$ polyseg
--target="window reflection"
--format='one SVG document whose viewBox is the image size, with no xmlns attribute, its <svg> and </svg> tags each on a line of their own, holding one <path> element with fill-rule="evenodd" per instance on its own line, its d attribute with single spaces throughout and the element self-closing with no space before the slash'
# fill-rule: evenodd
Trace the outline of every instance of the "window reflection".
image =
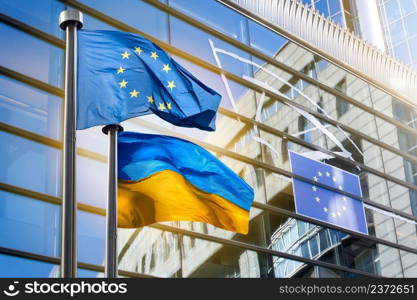
<svg viewBox="0 0 417 300">
<path fill-rule="evenodd" d="M 417 34 L 417 15 L 415 12 L 414 14 L 408 15 L 408 16 L 404 18 L 404 25 L 408 36 L 413 36 Z"/>
<path fill-rule="evenodd" d="M 167 27 L 168 21 L 167 14 L 159 10 L 153 6 L 143 1 L 133 0 L 118 0 L 116 4 L 113 0 L 102 0 L 98 1 L 94 0 L 81 0 L 81 2 L 116 19 L 129 25 L 154 37 L 163 41 L 168 41 L 168 36 Z"/>
<path fill-rule="evenodd" d="M 213 40 L 214 46 L 232 52 L 244 58 L 248 59 L 249 55 L 241 50 L 234 47 L 188 24 L 176 18 L 171 18 L 171 37 L 172 45 L 182 49 L 183 50 L 190 53 L 195 56 L 214 65 L 217 65 L 214 55 L 209 43 L 209 40 Z M 220 61 L 223 68 L 239 76 L 247 75 L 251 75 L 251 67 L 239 61 L 221 53 L 218 53 Z"/>
<path fill-rule="evenodd" d="M 78 202 L 83 203 L 97 207 L 106 208 L 107 204 L 107 188 L 107 163 L 101 162 L 78 155 L 76 159 L 76 168 L 77 172 L 76 181 L 76 196 Z"/>
<path fill-rule="evenodd" d="M 60 274 L 55 270 L 59 270 L 59 266 L 44 262 L 2 254 L 0 254 L 0 277 L 17 278 L 25 278 L 48 277 L 58 277 L 57 274 Z"/>
<path fill-rule="evenodd" d="M 83 13 L 83 25 L 82 29 L 91 30 L 118 30 L 118 29 L 114 27 L 91 16 L 85 13 Z"/>
<path fill-rule="evenodd" d="M 77 248 L 78 246 L 77 257 L 78 261 L 88 263 L 100 265 L 104 265 L 105 233 L 105 220 L 104 216 L 97 215 L 89 213 L 82 211 L 77 211 Z"/>
<path fill-rule="evenodd" d="M 407 47 L 407 43 L 402 43 L 392 49 L 396 58 L 401 61 L 405 63 L 405 64 L 409 64 L 410 62 L 409 52 Z"/>
<path fill-rule="evenodd" d="M 4 0 L 0 0 L 0 12 L 5 14 L 20 21 L 62 39 L 65 33 L 59 28 L 58 23 L 59 14 L 64 8 L 64 4 L 56 0 L 28 1 Z"/>
<path fill-rule="evenodd" d="M 92 278 L 101 277 L 105 274 L 94 271 L 82 269 L 77 269 L 77 278 Z M 120 277 L 119 275 L 118 277 Z"/>
<path fill-rule="evenodd" d="M 0 131 L 0 163 L 0 182 L 1 182 L 31 190 L 56 196 L 60 196 L 60 151 L 56 149 L 19 137 Z"/>
<path fill-rule="evenodd" d="M 401 16 L 399 4 L 397 0 L 387 0 L 385 4 L 385 10 L 387 17 L 390 23 L 391 22 L 396 20 Z"/>
<path fill-rule="evenodd" d="M 61 111 L 62 99 L 56 96 L 47 93 L 15 80 L 0 75 L 0 121 L 35 133 L 55 139 L 61 139 Z"/>
<path fill-rule="evenodd" d="M 336 97 L 336 105 L 337 117 L 339 118 L 349 111 L 349 103 L 346 101 L 338 97 Z M 346 94 L 347 89 L 346 78 L 344 78 L 336 84 L 335 89 L 343 93 L 344 94 Z"/>
<path fill-rule="evenodd" d="M 250 39 L 250 43 L 251 47 L 269 56 L 274 57 L 276 53 L 280 51 L 281 47 L 283 47 L 288 41 L 287 39 L 273 32 L 253 21 L 249 20 L 248 23 Z"/>
<path fill-rule="evenodd" d="M 0 58 L 0 64 L 3 66 L 53 85 L 63 87 L 63 72 L 57 72 L 57 70 L 63 70 L 64 63 L 63 58 L 63 50 L 5 24 L 1 22 L 0 27 L 0 43 L 2 51 Z"/>
<path fill-rule="evenodd" d="M 170 0 L 169 4 L 173 7 L 201 21 L 209 26 L 242 42 L 247 44 L 247 28 L 246 24 L 247 20 L 243 16 L 236 12 L 215 1 L 199 0 L 187 1 L 189 0 Z"/>
<path fill-rule="evenodd" d="M 0 245 L 4 247 L 26 251 L 49 256 L 59 256 L 60 232 L 60 207 L 56 205 L 33 199 L 2 191 L 0 191 L 0 229 Z"/>
</svg>

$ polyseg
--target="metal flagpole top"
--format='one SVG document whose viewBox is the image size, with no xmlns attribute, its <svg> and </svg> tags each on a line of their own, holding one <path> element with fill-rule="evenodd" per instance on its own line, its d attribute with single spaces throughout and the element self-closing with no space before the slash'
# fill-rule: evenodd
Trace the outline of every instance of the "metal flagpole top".
<svg viewBox="0 0 417 300">
<path fill-rule="evenodd" d="M 83 25 L 83 15 L 80 11 L 76 10 L 65 10 L 60 13 L 59 20 L 60 28 L 64 30 L 65 30 L 68 24 L 73 22 L 77 24 L 77 29 L 81 29 Z"/>
<path fill-rule="evenodd" d="M 116 129 L 117 132 L 123 132 L 124 128 L 119 124 L 109 124 L 111 125 L 107 125 L 102 128 L 102 132 L 107 135 L 110 129 Z"/>
</svg>

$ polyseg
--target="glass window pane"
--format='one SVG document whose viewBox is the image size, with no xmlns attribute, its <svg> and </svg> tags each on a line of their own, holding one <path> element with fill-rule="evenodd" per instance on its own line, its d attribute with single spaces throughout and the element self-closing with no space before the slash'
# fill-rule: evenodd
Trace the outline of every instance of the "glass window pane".
<svg viewBox="0 0 417 300">
<path fill-rule="evenodd" d="M 232 100 L 234 101 L 237 108 L 237 112 L 248 117 L 252 117 L 255 110 L 255 104 L 253 91 L 244 86 L 241 85 L 230 79 L 226 79 L 226 85 L 222 80 L 219 74 L 214 73 L 192 63 L 184 59 L 178 57 L 174 57 L 175 60 L 188 70 L 196 77 L 200 79 L 206 85 L 215 89 L 222 97 L 220 106 L 232 110 L 233 108 Z M 235 59 L 230 59 L 226 56 L 221 57 L 223 66 L 226 70 L 226 66 L 231 72 L 245 72 L 246 64 L 236 63 Z M 230 96 L 227 91 L 226 86 L 230 87 Z M 218 118 L 217 128 L 220 128 L 219 120 Z"/>
<path fill-rule="evenodd" d="M 301 0 L 302 3 L 308 6 L 311 6 L 312 5 L 312 1 L 315 1 L 313 0 Z"/>
<path fill-rule="evenodd" d="M 406 15 L 415 11 L 416 9 L 416 4 L 415 0 L 401 0 L 399 2 L 401 9 L 403 15 Z"/>
<path fill-rule="evenodd" d="M 0 245 L 4 247 L 50 256 L 60 256 L 60 207 L 56 205 L 41 201 L 2 191 L 0 191 L 0 229 Z"/>
<path fill-rule="evenodd" d="M 401 17 L 400 8 L 397 0 L 390 0 L 385 2 L 385 12 L 387 16 L 388 22 L 391 22 L 396 20 Z"/>
<path fill-rule="evenodd" d="M 129 245 L 121 258 L 119 268 L 126 270 L 131 270 L 156 276 L 167 277 L 218 278 L 250 278 L 267 277 L 268 267 L 271 263 L 267 256 L 264 254 L 233 247 L 187 236 L 183 236 L 152 228 L 144 227 L 130 245 Z"/>
<path fill-rule="evenodd" d="M 389 26 L 390 30 L 391 41 L 393 45 L 394 45 L 404 40 L 405 36 L 405 32 L 403 28 L 402 21 L 400 20 L 394 23 L 393 23 Z"/>
<path fill-rule="evenodd" d="M 0 46 L 2 50 L 2 54 L 0 57 L 0 64 L 3 66 L 53 85 L 62 87 L 63 83 L 63 69 L 64 63 L 63 54 L 63 50 L 5 24 L 1 22 L 0 27 Z"/>
<path fill-rule="evenodd" d="M 249 20 L 249 27 L 250 43 L 251 47 L 272 57 L 279 51 L 281 47 L 283 47 L 288 41 L 287 39 L 281 36 L 259 24 L 253 21 Z"/>
<path fill-rule="evenodd" d="M 15 278 L 20 278 L 53 277 L 58 277 L 59 272 L 59 266 L 44 262 L 29 259 L 2 254 L 0 254 L 0 277 Z"/>
<path fill-rule="evenodd" d="M 404 25 L 408 36 L 412 36 L 417 35 L 417 13 L 416 13 L 409 15 L 404 18 Z"/>
<path fill-rule="evenodd" d="M 60 29 L 58 22 L 59 14 L 64 8 L 64 4 L 56 0 L 29 1 L 25 0 L 0 0 L 0 12 L 11 17 L 16 19 L 45 32 L 60 38 L 64 37 L 64 31 Z"/>
<path fill-rule="evenodd" d="M 215 1 L 199 0 L 195 0 L 191 1 L 187 0 L 172 0 L 168 3 L 173 7 L 201 21 L 209 26 L 242 42 L 247 44 L 247 30 L 245 18 L 240 14 Z"/>
<path fill-rule="evenodd" d="M 415 61 L 417 60 L 417 37 L 413 38 L 409 40 L 410 51 L 412 56 L 412 60 Z"/>
<path fill-rule="evenodd" d="M 61 113 L 62 99 L 58 97 L 37 89 L 28 85 L 2 75 L 0 75 L 0 120 L 10 125 L 24 129 L 45 136 L 55 139 L 60 139 L 61 135 Z"/>
<path fill-rule="evenodd" d="M 100 215 L 93 214 L 82 211 L 77 211 L 77 248 L 78 246 L 77 260 L 80 262 L 102 265 L 104 264 L 105 233 L 105 217 Z"/>
<path fill-rule="evenodd" d="M 401 44 L 393 48 L 394 54 L 397 59 L 406 64 L 408 64 L 410 63 L 410 59 L 407 43 L 401 43 Z"/>
<path fill-rule="evenodd" d="M 310 247 L 312 258 L 316 256 L 319 252 L 318 244 L 317 241 L 317 237 L 313 238 L 309 240 Z"/>
<path fill-rule="evenodd" d="M 186 251 L 184 242 L 186 238 L 176 234 L 148 227 L 140 229 L 118 229 L 118 240 L 122 250 L 119 257 L 119 270 L 123 270 L 147 274 L 160 277 L 181 277 L 181 270 L 180 251 Z"/>
<path fill-rule="evenodd" d="M 76 181 L 76 196 L 78 202 L 102 208 L 106 208 L 107 204 L 107 164 L 100 161 L 95 160 L 78 155 L 76 159 L 76 168 L 77 172 Z"/>
<path fill-rule="evenodd" d="M 340 13 L 336 15 L 331 18 L 334 22 L 342 27 L 344 27 L 345 23 L 344 22 L 343 15 L 344 14 Z"/>
<path fill-rule="evenodd" d="M 112 0 L 103 0 L 99 1 L 93 0 L 82 0 L 81 2 L 114 18 L 129 25 L 154 37 L 163 41 L 168 41 L 168 36 L 167 32 L 168 24 L 167 14 L 163 12 L 151 5 L 145 2 L 136 0 L 118 0 L 117 4 Z"/>
<path fill-rule="evenodd" d="M 400 277 L 404 276 L 401 266 L 401 261 L 400 250 L 396 249 L 382 245 L 377 245 L 376 249 L 377 251 L 375 259 L 374 257 L 375 266 L 375 270 L 381 274 L 386 277 L 393 277 L 391 278 Z"/>
<path fill-rule="evenodd" d="M 60 159 L 61 154 L 59 150 L 1 131 L 0 132 L 0 164 L 0 181 L 4 183 L 21 187 L 31 190 L 56 196 L 60 196 L 60 180 L 61 176 Z"/>
<path fill-rule="evenodd" d="M 329 16 L 329 11 L 327 3 L 327 0 L 320 0 L 316 2 L 315 3 L 315 9 L 319 11 L 320 13 L 326 15 L 324 16 Z"/>
<path fill-rule="evenodd" d="M 341 11 L 340 2 L 340 0 L 327 0 L 328 2 L 330 15 L 333 15 Z"/>
<path fill-rule="evenodd" d="M 193 55 L 214 65 L 216 65 L 216 61 L 209 42 L 211 40 L 216 48 L 232 52 L 246 59 L 250 58 L 249 54 L 246 53 L 239 49 L 234 47 L 229 44 L 206 33 L 191 25 L 176 18 L 171 18 L 171 41 L 172 45 L 181 49 Z M 246 75 L 250 75 L 252 69 L 249 65 L 222 53 L 218 53 L 219 60 L 223 68 L 239 76 Z"/>
<path fill-rule="evenodd" d="M 103 273 L 98 272 L 79 268 L 78 270 L 77 268 L 77 278 L 93 278 L 104 277 L 103 274 Z"/>
<path fill-rule="evenodd" d="M 314 55 L 309 51 L 299 46 L 292 42 L 286 42 L 282 47 L 278 49 L 273 58 L 297 71 L 300 71 L 313 78 L 316 79 L 317 73 L 315 69 L 314 63 L 315 59 Z M 284 72 L 280 69 L 269 65 L 264 65 L 264 67 L 270 68 L 277 71 L 273 72 L 279 75 Z M 291 74 L 287 73 L 291 77 L 282 76 L 293 84 L 297 83 L 291 79 L 296 77 L 296 75 Z M 257 74 L 254 75 L 257 76 Z"/>
<path fill-rule="evenodd" d="M 104 135 L 100 126 L 95 126 L 90 128 L 81 130 L 77 130 L 76 134 L 77 142 L 77 146 L 84 149 L 94 152 L 98 154 L 106 156 L 108 151 L 107 142 L 108 139 L 106 135 Z"/>
<path fill-rule="evenodd" d="M 417 255 L 408 252 L 402 251 L 400 251 L 401 255 L 402 266 L 403 266 L 404 277 L 415 278 L 417 273 Z"/>
<path fill-rule="evenodd" d="M 117 31 L 118 29 L 112 26 L 93 17 L 85 13 L 83 13 L 83 25 L 82 29 L 93 30 L 115 30 Z"/>
</svg>

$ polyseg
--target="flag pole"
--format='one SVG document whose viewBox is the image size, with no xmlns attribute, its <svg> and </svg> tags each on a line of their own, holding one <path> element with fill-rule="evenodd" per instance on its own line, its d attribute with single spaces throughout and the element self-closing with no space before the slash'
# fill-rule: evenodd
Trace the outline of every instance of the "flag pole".
<svg viewBox="0 0 417 300">
<path fill-rule="evenodd" d="M 123 132 L 123 127 L 118 124 L 111 124 L 103 127 L 101 131 L 109 137 L 108 160 L 108 192 L 106 220 L 106 234 L 105 257 L 105 278 L 117 278 L 117 176 L 118 178 L 117 169 L 117 155 L 118 132 Z"/>
<path fill-rule="evenodd" d="M 75 166 L 76 148 L 75 144 L 76 134 L 76 112 L 77 58 L 77 29 L 81 28 L 83 24 L 83 16 L 81 12 L 74 10 L 65 10 L 60 13 L 59 20 L 60 28 L 66 32 L 65 74 L 65 93 L 64 130 L 63 161 L 63 189 L 61 233 L 61 277 L 66 278 L 75 278 L 77 269 L 76 224 L 76 212 L 77 208 L 75 196 Z"/>
</svg>

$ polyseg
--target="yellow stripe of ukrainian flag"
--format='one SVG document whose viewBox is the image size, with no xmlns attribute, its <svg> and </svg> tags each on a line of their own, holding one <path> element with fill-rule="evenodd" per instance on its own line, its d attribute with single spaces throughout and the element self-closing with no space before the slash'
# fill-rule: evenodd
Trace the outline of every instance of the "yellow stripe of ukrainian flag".
<svg viewBox="0 0 417 300">
<path fill-rule="evenodd" d="M 217 195 L 205 192 L 191 184 L 180 174 L 171 170 L 165 170 L 153 174 L 146 178 L 135 182 L 118 179 L 118 226 L 124 228 L 134 228 L 148 225 L 156 222 L 171 221 L 193 221 L 209 223 L 217 227 L 244 234 L 248 234 L 248 226 L 249 212 L 221 197 Z"/>
</svg>

